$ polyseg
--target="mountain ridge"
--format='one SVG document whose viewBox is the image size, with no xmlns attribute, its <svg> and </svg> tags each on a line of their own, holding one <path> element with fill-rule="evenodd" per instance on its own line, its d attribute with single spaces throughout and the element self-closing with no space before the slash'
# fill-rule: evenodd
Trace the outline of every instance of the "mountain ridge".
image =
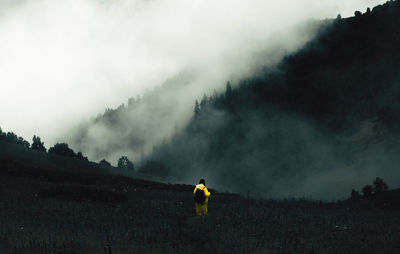
<svg viewBox="0 0 400 254">
<path fill-rule="evenodd" d="M 150 159 L 164 164 L 168 174 L 190 180 L 202 176 L 240 192 L 254 191 L 260 195 L 297 196 L 308 195 L 321 198 L 325 197 L 333 198 L 344 197 L 347 190 L 356 187 L 372 178 L 379 176 L 392 180 L 391 185 L 399 185 L 396 166 L 399 162 L 395 157 L 394 147 L 398 147 L 399 121 L 400 76 L 397 71 L 400 66 L 400 54 L 398 50 L 400 19 L 397 14 L 400 9 L 400 1 L 391 1 L 370 11 L 347 19 L 338 18 L 322 29 L 319 35 L 302 49 L 284 59 L 279 67 L 242 80 L 235 89 L 228 81 L 226 92 L 210 99 L 204 98 L 194 109 L 195 115 L 184 131 L 173 137 L 171 142 L 156 148 Z M 365 134 L 365 124 L 369 119 L 375 119 L 369 134 Z"/>
</svg>

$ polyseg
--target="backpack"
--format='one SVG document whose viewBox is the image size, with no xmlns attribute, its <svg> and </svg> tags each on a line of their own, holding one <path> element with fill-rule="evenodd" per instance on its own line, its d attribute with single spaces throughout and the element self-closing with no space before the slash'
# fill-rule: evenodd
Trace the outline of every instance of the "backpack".
<svg viewBox="0 0 400 254">
<path fill-rule="evenodd" d="M 194 200 L 196 203 L 203 204 L 205 202 L 206 198 L 204 191 L 204 188 L 203 190 L 199 189 L 196 190 L 198 191 L 196 191 L 194 196 Z"/>
</svg>

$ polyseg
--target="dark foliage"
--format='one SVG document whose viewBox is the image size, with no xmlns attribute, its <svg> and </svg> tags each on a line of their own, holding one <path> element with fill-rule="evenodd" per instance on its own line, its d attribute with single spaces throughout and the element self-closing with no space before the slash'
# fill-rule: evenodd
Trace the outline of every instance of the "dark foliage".
<svg viewBox="0 0 400 254">
<path fill-rule="evenodd" d="M 11 143 L 13 143 L 21 145 L 27 148 L 31 147 L 30 146 L 29 142 L 27 141 L 23 138 L 16 135 L 15 133 L 11 132 L 3 132 L 0 127 L 0 140 Z"/>
<path fill-rule="evenodd" d="M 58 143 L 51 147 L 50 147 L 48 152 L 51 153 L 64 156 L 72 157 L 76 157 L 76 155 L 74 151 L 70 148 L 69 148 L 68 144 L 64 143 Z"/>
<path fill-rule="evenodd" d="M 99 163 L 99 165 L 104 166 L 110 167 L 111 165 L 111 163 L 104 159 L 102 159 Z"/>
<path fill-rule="evenodd" d="M 88 158 L 83 156 L 81 152 L 76 153 L 70 148 L 69 148 L 68 144 L 64 143 L 58 143 L 51 147 L 49 148 L 48 153 L 53 154 L 69 157 L 71 157 L 79 159 L 88 161 Z"/>
<path fill-rule="evenodd" d="M 373 189 L 372 185 L 367 185 L 363 187 L 362 192 L 364 197 L 370 197 L 373 193 Z"/>
<path fill-rule="evenodd" d="M 118 160 L 118 168 L 132 170 L 134 170 L 134 166 L 133 162 L 130 161 L 127 156 L 121 156 Z"/>
<path fill-rule="evenodd" d="M 366 197 L 361 196 L 360 198 L 356 199 L 350 199 L 343 201 L 338 201 L 338 204 L 340 204 L 348 209 L 354 210 L 358 210 L 366 208 L 371 209 L 371 208 L 376 209 L 388 209 L 396 211 L 396 210 L 400 209 L 400 188 L 395 190 L 389 190 Z"/>
<path fill-rule="evenodd" d="M 195 102 L 194 111 L 194 115 L 195 119 L 197 119 L 200 113 L 200 106 L 197 100 Z"/>
<path fill-rule="evenodd" d="M 377 194 L 388 190 L 388 185 L 384 182 L 382 178 L 377 177 L 374 181 L 373 183 L 374 187 L 374 193 Z"/>
<path fill-rule="evenodd" d="M 33 143 L 32 141 L 31 149 L 36 150 L 42 152 L 46 152 L 46 149 L 43 142 L 41 142 L 41 140 L 39 136 L 34 135 L 32 139 Z"/>
<path fill-rule="evenodd" d="M 359 192 L 353 189 L 352 188 L 351 195 L 351 199 L 356 200 L 360 198 L 361 196 Z"/>
<path fill-rule="evenodd" d="M 83 155 L 81 152 L 79 152 L 76 154 L 76 158 L 83 160 L 89 161 L 88 160 L 88 158 L 84 156 Z"/>
<path fill-rule="evenodd" d="M 362 189 L 363 197 L 369 197 L 375 195 L 380 194 L 388 190 L 388 186 L 381 177 L 377 177 L 376 178 L 373 182 L 373 185 L 367 185 Z M 353 189 L 352 190 L 351 195 L 351 199 L 354 200 L 359 199 L 362 197 L 359 192 Z"/>
</svg>

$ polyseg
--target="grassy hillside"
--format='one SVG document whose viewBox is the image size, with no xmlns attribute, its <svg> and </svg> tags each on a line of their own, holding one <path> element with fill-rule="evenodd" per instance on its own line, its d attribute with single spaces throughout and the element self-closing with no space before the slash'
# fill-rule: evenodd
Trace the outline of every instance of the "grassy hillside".
<svg viewBox="0 0 400 254">
<path fill-rule="evenodd" d="M 116 176 L 88 173 L 71 173 L 22 164 L 3 155 L 0 162 L 0 253 L 119 253 L 123 254 L 136 253 L 396 253 L 400 252 L 399 233 L 398 205 L 386 205 L 400 198 L 400 190 L 387 192 L 381 202 L 377 202 L 379 196 L 373 197 L 372 205 L 364 205 L 370 202 L 366 199 L 355 202 L 324 203 L 301 200 L 256 200 L 233 194 L 219 193 L 211 188 L 211 195 L 209 206 L 209 214 L 204 221 L 195 216 L 192 194 L 193 185 L 174 185 L 135 179 L 122 176 Z"/>
</svg>

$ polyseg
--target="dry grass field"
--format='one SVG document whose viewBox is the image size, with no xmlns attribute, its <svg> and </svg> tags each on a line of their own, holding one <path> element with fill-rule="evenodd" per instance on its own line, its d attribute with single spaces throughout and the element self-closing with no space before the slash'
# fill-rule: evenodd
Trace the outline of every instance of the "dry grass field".
<svg viewBox="0 0 400 254">
<path fill-rule="evenodd" d="M 256 200 L 232 194 L 221 193 L 211 190 L 212 194 L 209 205 L 209 215 L 202 220 L 195 216 L 191 185 L 176 185 L 133 179 L 128 177 L 86 173 L 79 174 L 27 166 L 3 157 L 0 161 L 0 253 L 119 253 L 123 254 L 136 253 L 400 253 L 400 244 L 399 191 L 391 191 L 382 198 L 376 197 L 370 200 L 350 201 L 330 203 L 302 200 Z"/>
</svg>

